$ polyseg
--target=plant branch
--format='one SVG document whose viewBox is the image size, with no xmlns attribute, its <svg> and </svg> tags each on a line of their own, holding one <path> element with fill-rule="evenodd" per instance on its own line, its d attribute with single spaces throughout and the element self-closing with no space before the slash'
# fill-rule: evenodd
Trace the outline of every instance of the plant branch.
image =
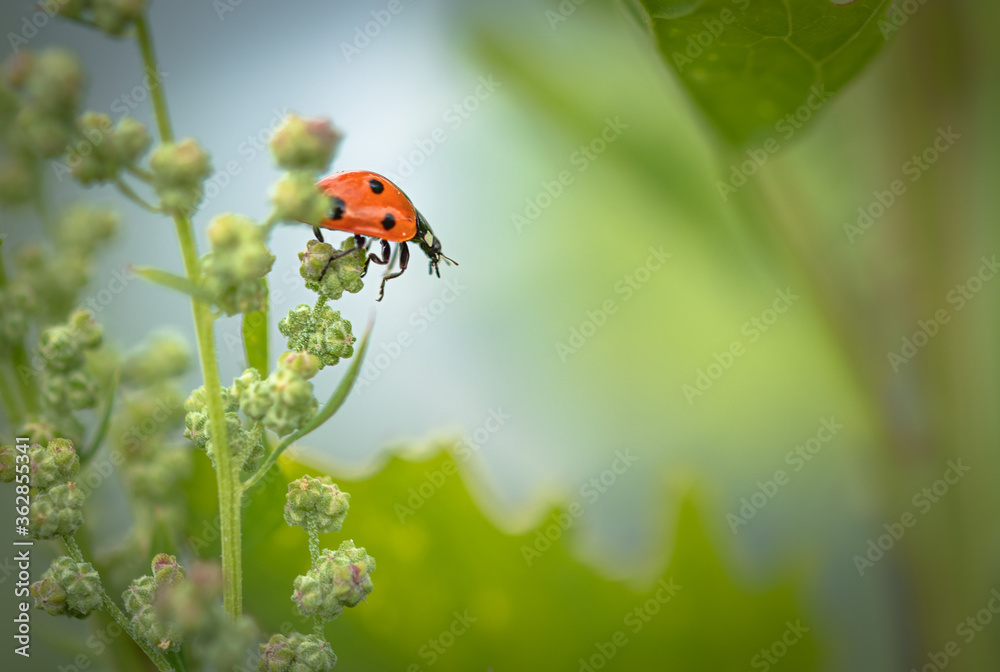
<svg viewBox="0 0 1000 672">
<path fill-rule="evenodd" d="M 214 320 L 210 303 L 192 297 L 192 309 L 206 398 L 215 459 L 220 515 L 220 537 L 222 559 L 224 608 L 232 620 L 238 619 L 242 612 L 241 516 L 242 490 L 239 483 L 238 468 L 232 458 L 225 415 L 214 337 Z M 175 213 L 173 217 L 188 279 L 196 285 L 200 274 L 200 264 L 191 220 L 187 214 Z M 173 134 L 164 92 L 164 86 L 152 87 L 151 96 L 153 109 L 162 142 L 173 142 Z M 146 16 L 141 16 L 136 22 L 137 39 L 146 69 L 151 72 L 159 72 Z"/>
<path fill-rule="evenodd" d="M 122 179 L 119 177 L 115 179 L 115 184 L 122 194 L 141 207 L 146 210 L 153 213 L 160 213 L 163 211 L 158 207 L 153 205 L 147 201 L 134 190 Z"/>
</svg>

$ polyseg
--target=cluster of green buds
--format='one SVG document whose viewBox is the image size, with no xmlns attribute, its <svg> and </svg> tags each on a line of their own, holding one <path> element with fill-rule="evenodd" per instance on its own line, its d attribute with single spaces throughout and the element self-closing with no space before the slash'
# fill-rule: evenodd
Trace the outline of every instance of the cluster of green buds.
<svg viewBox="0 0 1000 672">
<path fill-rule="evenodd" d="M 22 311 L 4 312 L 5 320 L 18 321 L 32 315 L 44 323 L 64 320 L 76 304 L 81 290 L 91 279 L 94 258 L 100 248 L 110 242 L 119 229 L 119 216 L 107 206 L 75 205 L 62 212 L 55 222 L 55 245 L 50 248 L 37 244 L 28 244 L 20 248 L 16 257 L 18 274 L 8 282 L 9 292 L 30 298 L 27 302 L 21 301 Z"/>
<path fill-rule="evenodd" d="M 318 358 L 305 352 L 286 352 L 278 360 L 277 368 L 264 380 L 255 369 L 249 369 L 241 376 L 235 380 L 229 396 L 237 402 L 244 415 L 280 436 L 289 434 L 303 427 L 318 411 L 318 403 L 314 396 L 311 379 L 318 373 L 320 363 Z"/>
<path fill-rule="evenodd" d="M 322 243 L 316 240 L 309 240 L 305 251 L 299 253 L 300 265 L 300 274 L 307 288 L 317 293 L 323 300 L 339 300 L 345 291 L 349 293 L 359 293 L 363 287 L 362 277 L 366 267 L 366 252 L 360 248 L 355 248 L 354 238 L 347 238 L 338 249 L 328 243 Z M 354 251 L 331 260 L 336 255 L 347 251 L 354 247 Z"/>
<path fill-rule="evenodd" d="M 260 658 L 258 664 L 258 672 L 329 672 L 336 666 L 337 658 L 329 642 L 318 634 L 306 635 L 293 631 L 288 637 L 280 634 L 273 635 L 267 643 L 260 645 Z"/>
<path fill-rule="evenodd" d="M 272 192 L 272 200 L 276 221 L 300 222 L 316 225 L 329 214 L 330 206 L 329 200 L 316 187 L 317 175 L 328 169 L 342 135 L 327 120 L 303 118 L 293 114 L 287 117 L 283 124 L 273 135 L 270 142 L 271 151 L 278 165 L 288 172 L 277 184 Z"/>
<path fill-rule="evenodd" d="M 123 168 L 133 166 L 145 155 L 153 141 L 146 126 L 132 117 L 124 117 L 114 128 L 109 115 L 92 112 L 86 112 L 77 119 L 77 129 L 81 139 L 71 147 L 66 160 L 73 177 L 83 184 L 100 183 L 117 179 Z M 56 172 L 60 175 L 60 164 L 55 164 Z"/>
<path fill-rule="evenodd" d="M 66 324 L 47 328 L 40 334 L 38 352 L 43 364 L 40 376 L 42 401 L 46 409 L 46 415 L 53 419 L 68 416 L 69 412 L 94 407 L 97 401 L 98 382 L 94 374 L 86 365 L 86 354 L 99 348 L 102 341 L 102 331 L 88 311 L 81 310 L 73 313 Z"/>
<path fill-rule="evenodd" d="M 163 211 L 174 214 L 185 214 L 194 211 L 202 201 L 204 191 L 203 184 L 212 171 L 210 159 L 206 151 L 193 139 L 186 139 L 179 142 L 168 142 L 161 145 L 155 150 L 150 159 L 150 166 L 152 173 L 152 184 L 160 199 L 160 206 Z"/>
<path fill-rule="evenodd" d="M 91 564 L 86 562 L 78 562 L 67 556 L 61 556 L 54 561 L 37 582 L 30 585 L 30 594 L 35 598 L 36 608 L 45 610 L 49 614 L 55 616 L 64 615 L 76 618 L 84 618 L 101 606 L 103 595 L 100 577 Z"/>
<path fill-rule="evenodd" d="M 36 539 L 50 539 L 61 536 L 72 536 L 83 523 L 82 507 L 85 497 L 73 481 L 79 473 L 80 462 L 72 442 L 66 439 L 56 438 L 49 441 L 46 446 L 35 444 L 29 450 L 30 467 L 29 484 L 36 491 L 30 501 L 28 535 Z M 4 446 L 0 451 L 0 481 L 9 482 L 15 481 L 15 461 L 16 451 L 13 446 Z"/>
<path fill-rule="evenodd" d="M 328 477 L 315 478 L 308 475 L 289 483 L 283 517 L 289 525 L 302 527 L 308 534 L 312 568 L 294 580 L 291 598 L 299 614 L 317 619 L 317 633 L 322 622 L 336 618 L 345 608 L 357 606 L 373 589 L 371 574 L 376 568 L 375 560 L 362 548 L 357 548 L 352 540 L 343 541 L 337 550 L 319 550 L 319 535 L 341 530 L 349 508 L 350 495 L 344 492 Z M 310 672 L 330 670 L 336 662 L 336 657 L 326 640 L 319 634 L 309 636 L 293 633 L 287 637 L 273 635 L 268 643 L 260 646 L 261 657 L 258 666 L 259 672 Z"/>
<path fill-rule="evenodd" d="M 263 309 L 266 301 L 266 287 L 263 280 L 272 267 L 275 257 L 266 246 L 264 239 L 264 230 L 248 218 L 234 214 L 224 214 L 213 219 L 207 229 L 212 251 L 203 259 L 203 286 L 211 295 L 215 304 L 225 314 L 230 315 Z"/>
<path fill-rule="evenodd" d="M 263 432 L 259 424 L 254 422 L 245 427 L 239 416 L 240 402 L 234 387 L 221 389 L 227 429 L 227 436 L 231 452 L 244 473 L 252 473 L 264 453 Z M 185 402 L 185 435 L 200 448 L 205 449 L 215 466 L 215 448 L 211 433 L 207 394 L 204 387 L 198 387 Z"/>
<path fill-rule="evenodd" d="M 58 0 L 55 4 L 60 15 L 91 25 L 102 31 L 115 36 L 121 35 L 137 20 L 141 17 L 146 5 L 146 0 Z"/>
<path fill-rule="evenodd" d="M 18 54 L 7 65 L 7 84 L 21 97 L 15 124 L 17 139 L 8 134 L 7 140 L 17 152 L 30 151 L 44 158 L 53 158 L 63 154 L 76 136 L 75 118 L 84 93 L 85 79 L 83 68 L 77 56 L 66 49 L 52 48 L 36 54 L 25 51 Z"/>
<path fill-rule="evenodd" d="M 356 548 L 352 540 L 344 540 L 336 551 L 324 548 L 313 568 L 304 575 L 298 575 L 294 581 L 292 599 L 301 615 L 317 617 L 323 620 L 332 620 L 342 613 L 345 607 L 355 607 L 372 591 L 373 585 L 370 575 L 376 568 L 375 560 L 362 548 Z"/>
<path fill-rule="evenodd" d="M 325 300 L 321 298 L 313 307 L 302 304 L 291 310 L 286 317 L 279 321 L 279 330 L 286 337 L 289 350 L 306 352 L 318 358 L 321 367 L 336 365 L 341 358 L 349 358 L 354 352 L 353 345 L 356 339 L 352 333 L 351 323 L 341 317 L 340 311 L 335 311 L 327 305 Z"/>
<path fill-rule="evenodd" d="M 163 607 L 169 600 L 173 588 L 183 582 L 186 574 L 184 568 L 177 563 L 176 557 L 161 553 L 154 557 L 151 564 L 152 575 L 146 575 L 137 579 L 123 592 L 122 596 L 126 610 L 131 617 L 131 623 L 135 633 L 151 646 L 163 651 L 176 651 L 180 649 L 183 639 L 182 623 L 176 619 L 167 617 L 167 610 Z"/>
</svg>

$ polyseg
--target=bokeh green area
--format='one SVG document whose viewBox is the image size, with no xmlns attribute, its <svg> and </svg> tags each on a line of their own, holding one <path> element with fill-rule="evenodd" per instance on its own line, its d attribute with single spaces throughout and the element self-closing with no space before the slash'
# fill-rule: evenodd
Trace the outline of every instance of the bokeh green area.
<svg viewBox="0 0 1000 672">
<path fill-rule="evenodd" d="M 462 96 L 483 76 L 501 85 L 402 186 L 415 185 L 425 213 L 460 266 L 441 271 L 469 288 L 409 349 L 252 494 L 244 515 L 245 605 L 266 633 L 313 626 L 296 618 L 290 598 L 293 577 L 309 568 L 305 534 L 282 521 L 285 484 L 305 471 L 330 474 L 353 498 L 343 531 L 322 540 L 326 548 L 350 537 L 378 560 L 371 596 L 324 627 L 344 670 L 920 670 L 952 640 L 961 645 L 948 670 L 992 670 L 1000 663 L 1000 624 L 992 622 L 967 641 L 956 627 L 985 607 L 998 583 L 998 384 L 996 284 L 989 281 L 959 308 L 948 297 L 997 253 L 1000 49 L 994 35 L 1000 14 L 992 2 L 901 2 L 899 25 L 886 29 L 891 3 L 785 0 L 533 1 L 436 4 L 449 38 L 442 59 L 461 73 Z M 215 484 L 202 455 L 190 481 L 185 553 L 217 557 Z M 417 263 L 379 308 L 371 356 L 408 328 L 399 298 L 427 308 L 437 295 Z M 87 647 L 88 625 L 34 621 L 54 667 Z M 412 84 L 386 70 L 371 91 L 335 89 L 328 112 L 336 119 Z M 512 418 L 469 455 L 454 443 L 499 404 Z M 950 318 L 896 371 L 890 358 L 941 308 Z M 371 150 L 388 174 L 408 151 L 354 139 L 348 127 L 343 151 Z M 279 270 L 292 269 L 303 238 L 282 229 L 274 242 Z M 957 460 L 970 469 L 944 493 L 919 499 Z M 913 162 L 950 129 L 959 136 L 925 171 Z M 909 512 L 917 522 L 879 554 L 869 549 Z M 420 5 L 413 2 L 391 27 L 402 40 Z M 93 503 L 94 512 L 122 506 L 110 486 Z M 738 19 L 720 40 L 712 28 L 726 8 Z M 343 307 L 359 326 L 372 295 Z M 284 37 L 321 30 L 298 22 L 274 29 Z M 812 109 L 806 101 L 820 82 L 834 95 Z M 226 22 L 249 21 L 257 10 L 247 1 Z M 343 25 L 340 36 L 381 6 L 376 2 Z M 223 365 L 241 372 L 241 355 L 229 349 Z M 361 54 L 358 69 L 389 41 L 388 37 Z M 168 56 L 180 35 L 157 34 Z M 170 91 L 196 89 L 177 74 Z M 176 322 L 188 320 L 186 303 L 177 299 Z M 882 205 L 896 179 L 906 188 Z M 108 576 L 120 591 L 133 576 Z M 777 125 L 806 105 L 795 125 Z M 360 426 L 390 427 L 376 438 Z M 413 106 L 438 107 L 429 93 Z M 687 51 L 705 30 L 707 46 Z M 178 125 L 197 123 L 190 107 Z M 126 315 L 117 328 L 138 330 Z M 249 75 L 227 63 L 237 81 Z"/>
</svg>

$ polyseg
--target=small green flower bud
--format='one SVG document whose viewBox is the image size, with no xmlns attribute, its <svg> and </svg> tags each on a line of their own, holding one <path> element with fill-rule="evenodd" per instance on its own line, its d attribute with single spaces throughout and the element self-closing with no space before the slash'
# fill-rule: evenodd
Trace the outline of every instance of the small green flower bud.
<svg viewBox="0 0 1000 672">
<path fill-rule="evenodd" d="M 64 119 L 52 116 L 39 108 L 29 106 L 21 109 L 15 122 L 23 140 L 28 146 L 44 158 L 52 158 L 62 155 L 73 140 L 75 130 L 71 119 Z"/>
<path fill-rule="evenodd" d="M 82 507 L 85 497 L 77 488 L 74 482 L 57 485 L 46 491 L 36 494 L 30 503 L 29 536 L 36 539 L 49 539 L 59 536 L 71 536 L 83 523 Z"/>
<path fill-rule="evenodd" d="M 152 575 L 158 586 L 167 583 L 175 583 L 184 579 L 186 575 L 184 568 L 179 565 L 175 556 L 169 555 L 164 553 L 160 553 L 155 556 L 151 562 Z"/>
<path fill-rule="evenodd" d="M 122 598 L 126 609 L 130 614 L 134 614 L 151 605 L 155 597 L 157 585 L 154 578 L 148 575 L 135 579 L 130 585 L 122 594 Z"/>
<path fill-rule="evenodd" d="M 85 80 L 83 68 L 77 56 L 71 51 L 60 48 L 50 48 L 40 53 L 32 62 L 25 81 L 25 86 L 30 102 L 46 112 L 54 114 L 72 114 L 83 94 Z"/>
<path fill-rule="evenodd" d="M 153 185 L 160 198 L 162 207 L 168 212 L 175 213 L 191 212 L 200 204 L 203 194 L 203 183 L 212 170 L 209 156 L 194 139 L 186 139 L 178 143 L 165 143 L 155 150 L 150 159 L 150 164 L 153 174 Z"/>
<path fill-rule="evenodd" d="M 57 438 L 48 442 L 47 446 L 32 445 L 29 452 L 31 465 L 31 485 L 41 491 L 46 490 L 56 485 L 64 484 L 77 476 L 80 469 L 79 459 L 72 442 L 66 439 Z"/>
<path fill-rule="evenodd" d="M 320 367 L 337 364 L 341 358 L 349 358 L 353 353 L 353 344 L 356 340 L 351 331 L 351 322 L 341 318 L 341 312 L 332 310 L 326 303 L 311 308 L 303 303 L 289 312 L 288 316 L 279 321 L 279 331 L 288 338 L 287 345 L 290 350 L 307 352 L 319 358 Z"/>
<path fill-rule="evenodd" d="M 349 509 L 350 494 L 341 491 L 329 476 L 318 478 L 305 476 L 289 483 L 284 510 L 285 521 L 291 526 L 299 526 L 307 530 L 314 529 L 317 533 L 322 534 L 340 530 Z"/>
<path fill-rule="evenodd" d="M 0 351 L 12 348 L 22 343 L 28 330 L 29 322 L 29 314 L 34 307 L 34 296 L 30 288 L 20 283 L 11 283 L 0 289 L 0 315 L 3 315 L 3 319 L 0 323 Z M 2 181 L 2 171 L 0 171 L 0 181 Z"/>
<path fill-rule="evenodd" d="M 314 172 L 326 171 L 342 136 L 326 119 L 305 119 L 291 113 L 270 140 L 270 146 L 277 163 L 283 168 L 292 171 L 300 170 Z"/>
<path fill-rule="evenodd" d="M 172 448 L 160 448 L 151 451 L 141 459 L 133 460 L 125 466 L 125 474 L 134 497 L 161 506 L 163 502 L 169 501 L 175 497 L 183 481 L 191 471 L 191 451 Z"/>
<path fill-rule="evenodd" d="M 59 410 L 81 410 L 95 407 L 97 402 L 97 384 L 93 377 L 85 371 L 78 370 L 67 373 L 47 373 L 42 377 L 41 388 L 41 396 L 47 408 Z"/>
<path fill-rule="evenodd" d="M 27 437 L 32 444 L 47 444 L 58 436 L 57 429 L 54 424 L 46 420 L 39 418 L 33 418 L 23 425 L 16 436 Z"/>
<path fill-rule="evenodd" d="M 216 305 L 228 315 L 262 309 L 266 296 L 261 280 L 271 270 L 275 257 L 268 249 L 263 238 L 262 229 L 245 217 L 233 214 L 224 214 L 213 219 L 209 224 L 208 235 L 213 251 L 204 258 L 204 286 L 214 295 Z"/>
<path fill-rule="evenodd" d="M 30 201 L 37 191 L 38 187 L 38 172 L 32 168 L 24 158 L 11 156 L 0 157 L 0 204 L 8 206 L 18 206 Z"/>
<path fill-rule="evenodd" d="M 57 223 L 56 237 L 60 245 L 68 249 L 73 249 L 87 255 L 92 254 L 100 244 L 107 242 L 118 232 L 120 219 L 117 213 L 109 207 L 89 204 L 75 204 L 61 214 Z"/>
<path fill-rule="evenodd" d="M 305 280 L 306 287 L 322 296 L 332 300 L 340 299 L 344 291 L 357 294 L 363 287 L 362 275 L 366 265 L 366 252 L 359 248 L 354 252 L 334 260 L 327 268 L 327 263 L 336 252 L 332 245 L 314 240 L 308 240 L 307 251 L 299 253 L 300 265 L 300 274 Z M 348 238 L 341 245 L 338 251 L 345 251 L 355 246 L 353 238 Z"/>
<path fill-rule="evenodd" d="M 108 115 L 91 112 L 86 112 L 77 121 L 78 132 L 83 136 L 88 151 L 77 152 L 77 160 L 71 168 L 72 176 L 83 184 L 101 183 L 115 178 L 120 170 L 119 164 L 113 154 L 113 150 L 109 145 L 112 123 Z"/>
<path fill-rule="evenodd" d="M 61 556 L 43 573 L 41 579 L 30 586 L 30 591 L 36 602 L 36 608 L 43 609 L 50 615 L 65 615 L 77 618 L 84 618 L 101 606 L 103 592 L 99 575 L 90 563 L 77 563 L 69 556 Z"/>
<path fill-rule="evenodd" d="M 10 445 L 0 446 L 0 482 L 9 483 L 15 481 L 16 471 L 16 458 L 17 452 L 15 446 Z"/>
<path fill-rule="evenodd" d="M 287 638 L 280 634 L 273 635 L 267 643 L 259 645 L 260 655 L 258 666 L 258 672 L 330 672 L 336 664 L 337 658 L 328 642 L 319 635 L 305 635 L 293 631 Z"/>
<path fill-rule="evenodd" d="M 183 641 L 183 624 L 166 613 L 170 609 L 165 609 L 172 596 L 171 591 L 184 585 L 186 572 L 176 561 L 176 557 L 161 553 L 155 556 L 151 563 L 153 576 L 146 575 L 135 580 L 122 594 L 123 601 L 127 611 L 132 617 L 132 623 L 140 636 L 144 638 L 149 645 L 164 651 L 178 651 Z"/>
<path fill-rule="evenodd" d="M 296 577 L 293 585 L 294 591 L 291 598 L 303 616 L 315 616 L 327 620 L 335 618 L 347 607 L 355 607 L 374 589 L 370 576 L 375 569 L 376 563 L 366 552 L 364 548 L 356 548 L 352 541 L 344 541 L 336 552 L 324 549 L 315 567 L 305 574 Z"/>
<path fill-rule="evenodd" d="M 132 165 L 143 156 L 151 146 L 152 138 L 145 124 L 132 117 L 126 116 L 119 121 L 110 138 L 111 152 L 114 158 L 123 165 Z"/>
<path fill-rule="evenodd" d="M 202 386 L 193 391 L 189 398 L 184 402 L 184 408 L 186 412 L 185 421 L 186 430 L 183 434 L 201 448 L 206 448 L 210 440 L 210 428 L 205 388 Z M 236 412 L 239 408 L 239 401 L 229 394 L 227 390 L 223 388 L 222 392 L 224 408 L 227 416 L 227 427 L 233 417 L 238 424 L 239 420 Z"/>
<path fill-rule="evenodd" d="M 93 19 L 98 28 L 111 35 L 122 35 L 132 22 L 141 16 L 146 4 L 145 0 L 92 0 Z"/>
<path fill-rule="evenodd" d="M 331 201 L 317 187 L 312 173 L 297 171 L 288 174 L 277 183 L 271 193 L 272 202 L 277 219 L 284 221 L 302 222 L 315 226 L 328 216 Z"/>
<path fill-rule="evenodd" d="M 280 436 L 288 434 L 302 427 L 318 411 L 318 403 L 313 395 L 313 385 L 308 379 L 314 376 L 319 366 L 318 359 L 306 353 L 285 353 L 279 360 L 277 369 L 265 380 L 261 380 L 248 370 L 231 389 L 239 400 L 240 408 L 247 417 L 260 422 Z"/>
</svg>

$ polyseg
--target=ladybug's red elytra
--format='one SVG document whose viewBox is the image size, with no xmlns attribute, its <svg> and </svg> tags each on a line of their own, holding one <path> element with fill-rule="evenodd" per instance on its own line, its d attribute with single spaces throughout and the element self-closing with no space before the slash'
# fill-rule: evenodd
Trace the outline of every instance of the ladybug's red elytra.
<svg viewBox="0 0 1000 672">
<path fill-rule="evenodd" d="M 365 238 L 380 239 L 382 255 L 368 254 L 365 271 L 369 262 L 388 266 L 386 275 L 382 279 L 378 300 L 382 299 L 386 282 L 401 275 L 406 270 L 409 260 L 408 242 L 415 242 L 429 258 L 429 272 L 440 277 L 439 265 L 441 261 L 458 264 L 441 253 L 441 244 L 424 218 L 401 189 L 384 176 L 368 171 L 342 171 L 329 176 L 318 182 L 318 186 L 330 199 L 330 215 L 314 228 L 316 238 L 323 242 L 321 228 L 354 234 L 355 246 L 332 256 L 321 276 L 325 275 L 332 261 L 361 248 L 367 250 L 371 243 Z M 396 242 L 399 255 L 399 270 L 394 272 L 395 254 L 390 257 L 390 242 Z"/>
</svg>

